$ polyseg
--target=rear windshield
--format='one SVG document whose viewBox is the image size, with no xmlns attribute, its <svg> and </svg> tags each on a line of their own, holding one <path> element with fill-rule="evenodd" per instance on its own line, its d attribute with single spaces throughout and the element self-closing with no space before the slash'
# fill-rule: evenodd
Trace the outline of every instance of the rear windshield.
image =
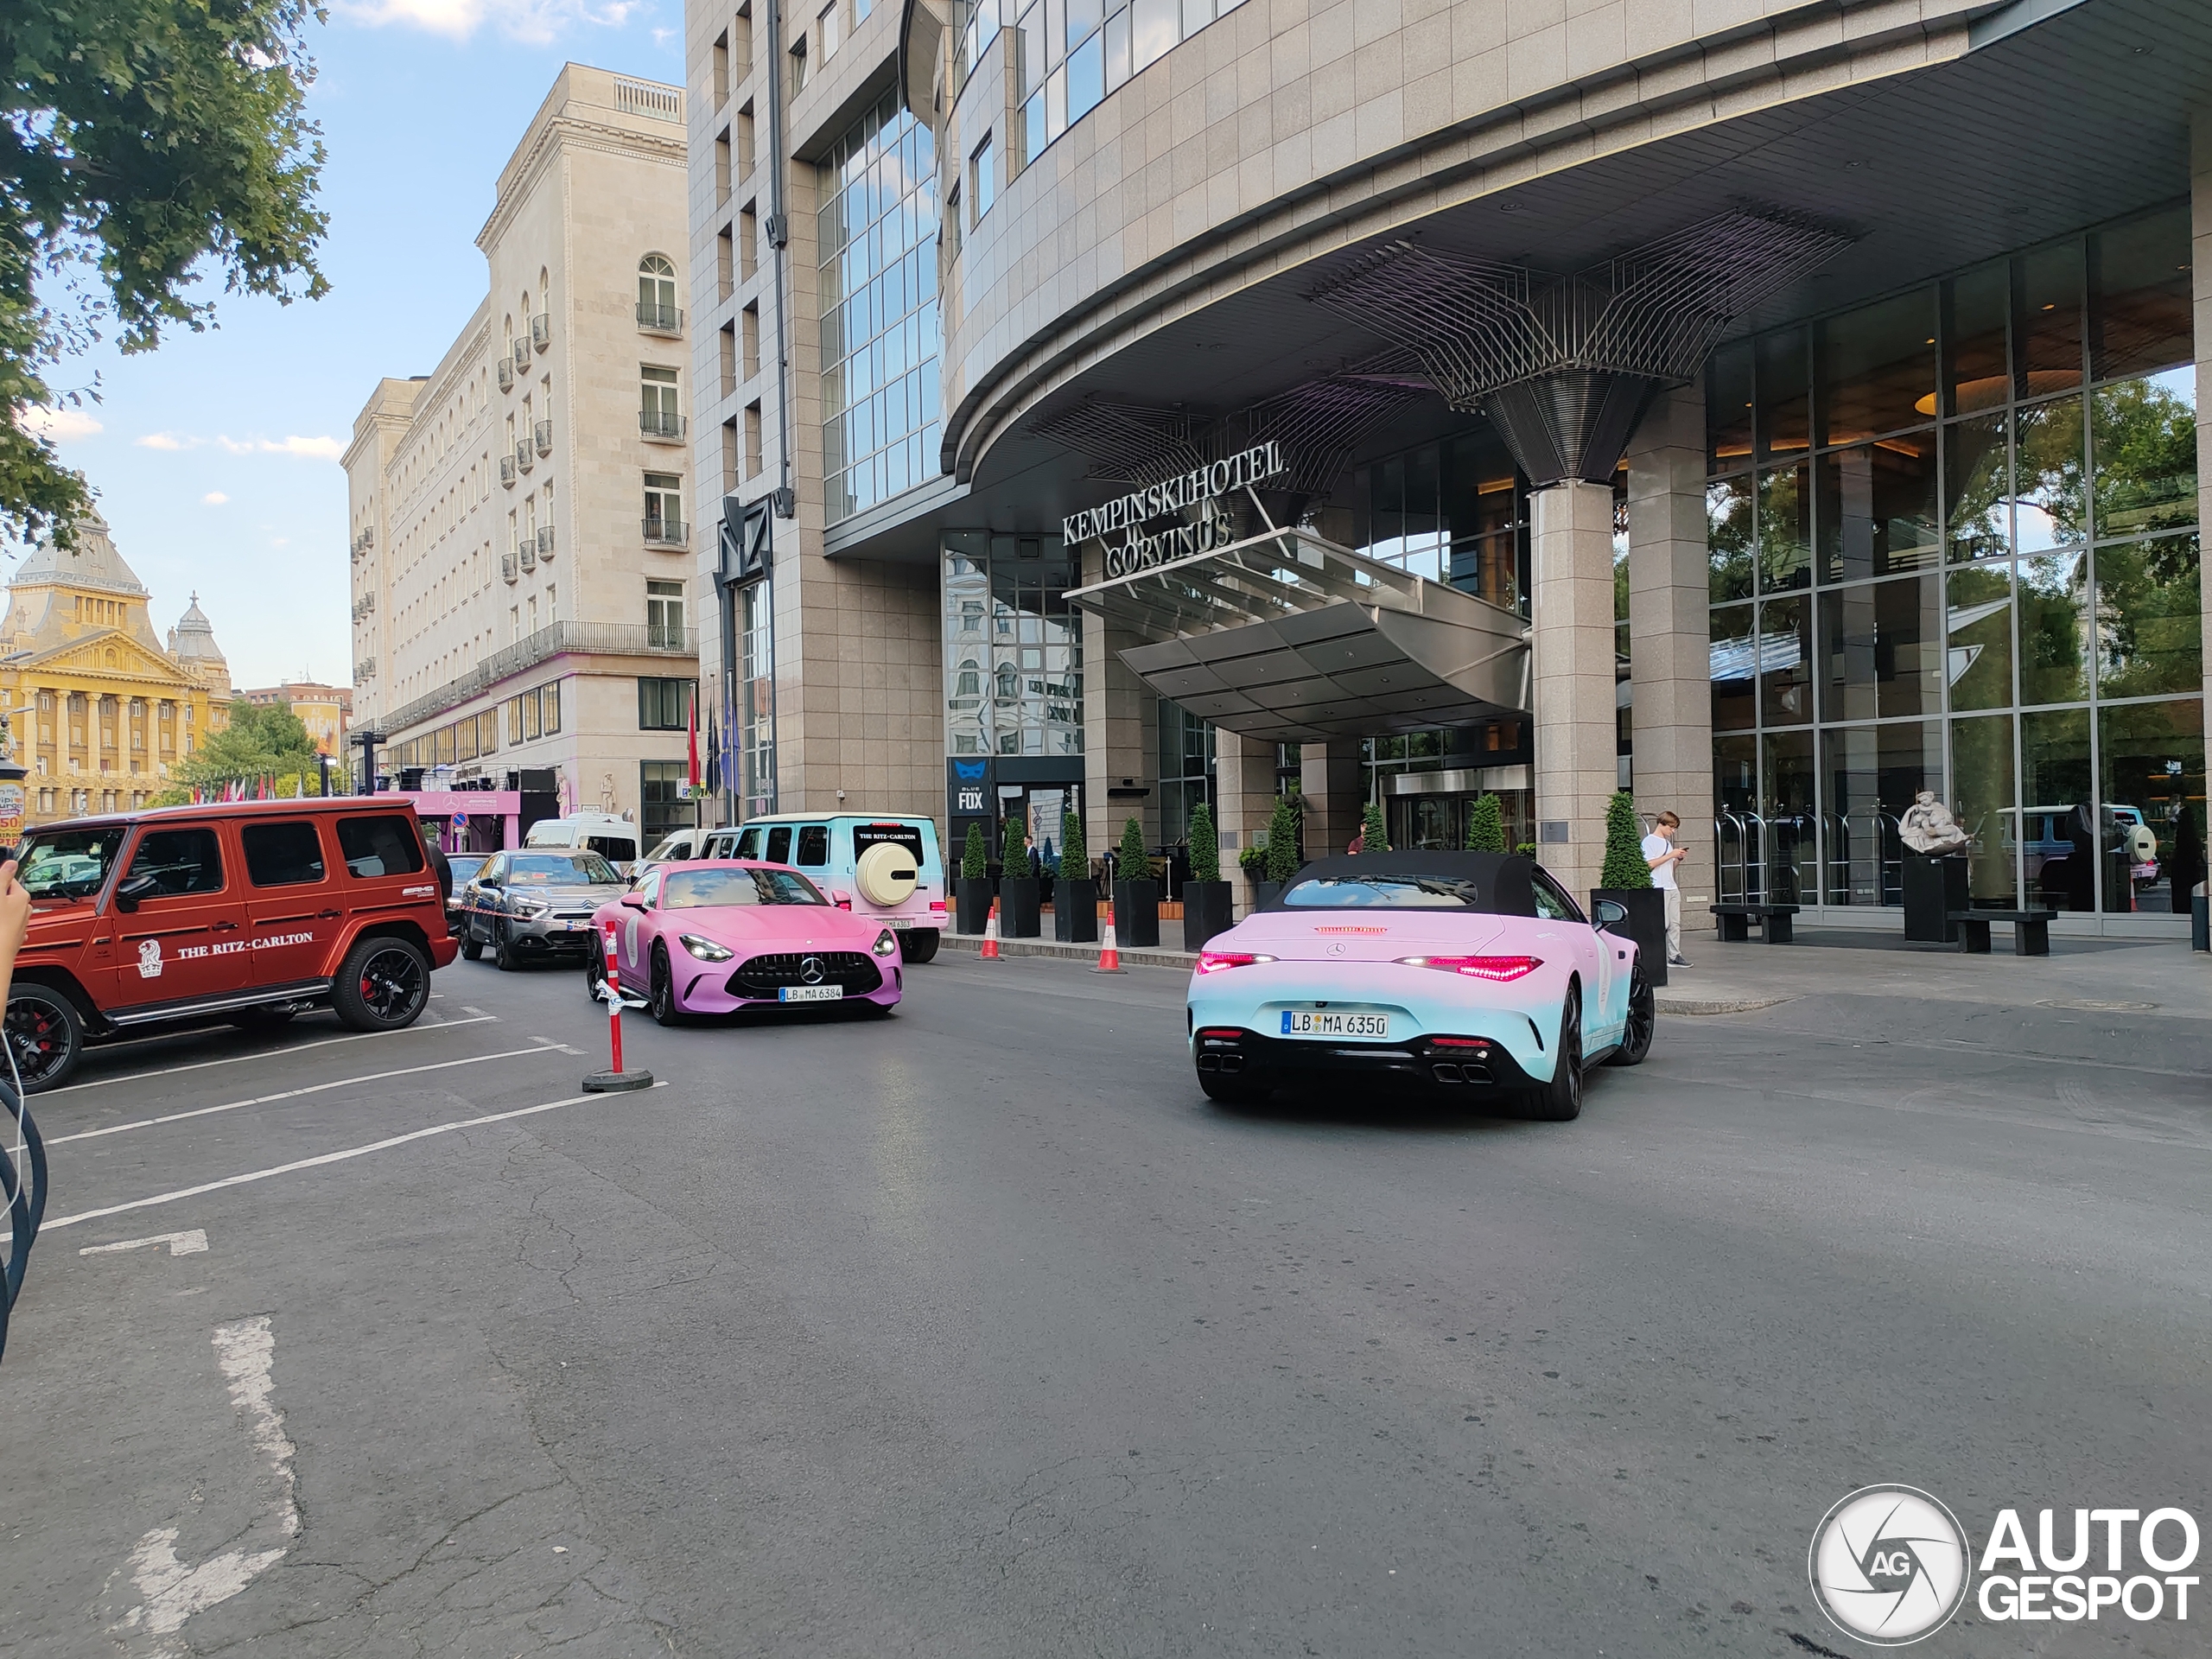
<svg viewBox="0 0 2212 1659">
<path fill-rule="evenodd" d="M 609 864 L 596 853 L 588 851 L 572 854 L 529 853 L 512 856 L 505 880 L 511 884 L 522 887 L 620 884 L 621 879 Z"/>
<path fill-rule="evenodd" d="M 1471 877 L 1376 872 L 1370 874 L 1320 876 L 1298 880 L 1281 895 L 1280 903 L 1286 908 L 1422 910 L 1491 912 L 1494 907 L 1494 895 Z"/>
<path fill-rule="evenodd" d="M 732 906 L 821 906 L 829 902 L 805 877 L 789 870 L 757 868 L 690 870 L 669 874 L 664 884 L 661 904 L 666 909 Z"/>
<path fill-rule="evenodd" d="M 34 899 L 67 899 L 90 896 L 99 889 L 126 831 L 122 825 L 96 829 L 41 833 L 29 839 L 17 854 L 20 863 L 18 877 Z"/>
<path fill-rule="evenodd" d="M 872 846 L 887 842 L 900 845 L 907 850 L 918 869 L 925 863 L 923 838 L 920 830 L 913 825 L 887 823 L 855 825 L 852 831 L 855 854 L 856 859 Z"/>
</svg>

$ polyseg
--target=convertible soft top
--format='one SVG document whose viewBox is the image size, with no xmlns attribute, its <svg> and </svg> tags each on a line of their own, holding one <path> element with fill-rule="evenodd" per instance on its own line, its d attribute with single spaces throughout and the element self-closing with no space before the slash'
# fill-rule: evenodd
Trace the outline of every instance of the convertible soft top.
<svg viewBox="0 0 2212 1659">
<path fill-rule="evenodd" d="M 1326 856 L 1307 861 L 1283 887 L 1285 896 L 1300 882 L 1332 880 L 1351 881 L 1380 877 L 1452 884 L 1466 909 L 1484 913 L 1525 917 L 1536 916 L 1532 884 L 1533 860 L 1519 855 L 1474 851 L 1410 851 Z M 1264 911 L 1307 911 L 1322 907 L 1310 905 L 1287 906 L 1280 895 Z"/>
</svg>

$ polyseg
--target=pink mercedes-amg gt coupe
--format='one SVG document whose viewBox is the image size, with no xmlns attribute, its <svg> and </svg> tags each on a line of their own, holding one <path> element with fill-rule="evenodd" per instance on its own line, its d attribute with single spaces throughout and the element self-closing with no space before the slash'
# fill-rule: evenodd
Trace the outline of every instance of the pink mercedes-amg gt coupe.
<svg viewBox="0 0 2212 1659">
<path fill-rule="evenodd" d="M 804 1004 L 855 1002 L 872 1015 L 887 1014 L 900 1000 L 902 968 L 896 933 L 874 918 L 853 914 L 795 869 L 753 861 L 709 861 L 665 865 L 593 916 L 601 940 L 610 925 L 615 931 L 618 966 L 625 991 L 643 995 L 657 1023 L 674 1025 L 687 1016 Z M 586 981 L 596 998 L 603 978 L 603 950 L 590 956 Z"/>
</svg>

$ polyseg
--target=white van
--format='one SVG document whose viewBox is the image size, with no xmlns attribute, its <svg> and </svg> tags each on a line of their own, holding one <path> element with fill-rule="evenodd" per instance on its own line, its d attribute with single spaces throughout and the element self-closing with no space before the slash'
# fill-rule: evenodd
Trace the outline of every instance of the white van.
<svg viewBox="0 0 2212 1659">
<path fill-rule="evenodd" d="M 626 876 L 632 874 L 640 857 L 639 826 L 627 818 L 596 812 L 575 812 L 562 817 L 539 821 L 528 830 L 523 845 L 530 849 L 595 851 Z"/>
<path fill-rule="evenodd" d="M 638 873 L 641 877 L 664 863 L 690 861 L 710 856 L 705 849 L 715 830 L 709 827 L 685 827 L 669 835 L 644 855 L 642 866 Z"/>
<path fill-rule="evenodd" d="M 926 963 L 936 955 L 947 916 L 944 873 L 935 821 L 925 816 L 842 813 L 779 815 L 718 830 L 709 835 L 702 857 L 752 859 L 791 865 L 806 874 L 842 906 L 880 920 L 897 932 L 905 962 Z"/>
</svg>

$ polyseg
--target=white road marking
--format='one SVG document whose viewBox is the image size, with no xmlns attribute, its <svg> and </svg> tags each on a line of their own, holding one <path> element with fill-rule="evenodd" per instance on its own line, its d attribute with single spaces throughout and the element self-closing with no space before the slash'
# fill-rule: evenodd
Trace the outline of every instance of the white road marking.
<svg viewBox="0 0 2212 1659">
<path fill-rule="evenodd" d="M 610 1098 L 595 1093 L 581 1095 L 507 1111 L 454 1121 L 357 1147 L 261 1170 L 250 1172 L 183 1189 L 45 1222 L 43 1230 L 50 1230 L 101 1217 L 174 1202 L 226 1188 L 363 1156 L 442 1134 L 520 1118 L 575 1104 Z M 664 1079 L 654 1084 L 656 1089 L 670 1086 Z"/>
<path fill-rule="evenodd" d="M 48 1138 L 48 1146 L 65 1144 L 309 1095 L 353 1084 L 423 1073 L 515 1057 L 564 1052 L 561 1046 L 541 1041 L 534 1046 L 341 1078 L 246 1099 Z"/>
<path fill-rule="evenodd" d="M 295 1468 L 296 1448 L 272 1401 L 273 1331 L 271 1319 L 264 1315 L 217 1327 L 211 1337 L 234 1411 L 241 1415 L 271 1489 L 267 1508 L 247 1526 L 245 1542 L 189 1568 L 175 1554 L 178 1527 L 159 1527 L 146 1532 L 133 1549 L 128 1564 L 141 1601 L 110 1630 L 123 1637 L 125 1650 L 152 1659 L 174 1659 L 181 1650 L 169 1640 L 193 1615 L 234 1597 L 285 1554 L 300 1531 Z"/>
<path fill-rule="evenodd" d="M 205 1230 L 195 1229 L 80 1249 L 79 1256 L 129 1251 L 149 1246 L 168 1244 L 172 1256 L 207 1252 L 209 1247 Z"/>
<path fill-rule="evenodd" d="M 276 1048 L 257 1050 L 248 1053 L 99 1078 L 47 1091 L 40 1097 L 48 1099 L 70 1092 L 266 1058 L 284 1057 L 328 1046 L 445 1029 L 496 1020 L 496 1015 L 480 1014 L 476 1018 L 415 1023 L 398 1031 L 357 1033 Z M 162 1033 L 171 1039 L 187 1033 Z M 102 1045 L 108 1051 L 121 1045 Z M 137 1041 L 158 1040 L 151 1036 Z"/>
</svg>

